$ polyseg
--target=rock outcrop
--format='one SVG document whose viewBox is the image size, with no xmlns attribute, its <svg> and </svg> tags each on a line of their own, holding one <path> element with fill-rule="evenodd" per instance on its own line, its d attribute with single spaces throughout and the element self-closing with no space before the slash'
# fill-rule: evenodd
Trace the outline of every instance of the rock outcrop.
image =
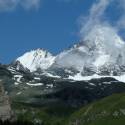
<svg viewBox="0 0 125 125">
<path fill-rule="evenodd" d="M 0 119 L 3 121 L 11 119 L 12 114 L 12 110 L 11 109 L 9 97 L 6 93 L 3 86 L 2 81 L 0 81 Z"/>
</svg>

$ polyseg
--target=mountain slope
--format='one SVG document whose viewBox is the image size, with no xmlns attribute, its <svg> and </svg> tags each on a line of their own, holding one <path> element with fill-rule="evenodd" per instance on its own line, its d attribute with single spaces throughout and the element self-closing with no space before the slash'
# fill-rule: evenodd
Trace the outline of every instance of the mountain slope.
<svg viewBox="0 0 125 125">
<path fill-rule="evenodd" d="M 89 76 L 96 73 L 96 74 L 103 75 L 121 75 L 123 70 L 124 72 L 125 70 L 125 55 L 124 57 L 125 49 L 125 42 L 116 34 L 112 31 L 111 31 L 106 27 L 101 27 L 97 26 L 96 28 L 96 32 L 95 30 L 90 32 L 88 36 L 86 36 L 84 40 L 79 43 L 75 45 L 71 48 L 66 51 L 63 52 L 58 55 L 57 56 L 55 60 L 56 60 L 56 64 L 60 66 L 61 67 L 67 67 L 67 68 L 71 67 L 76 69 L 84 76 Z"/>
<path fill-rule="evenodd" d="M 69 125 L 85 125 L 83 124 L 88 125 L 124 125 L 125 121 L 125 93 L 121 93 L 123 94 L 115 94 L 111 96 L 105 98 L 99 101 L 92 103 L 87 106 L 84 107 L 77 112 L 72 115 L 69 121 Z"/>
</svg>

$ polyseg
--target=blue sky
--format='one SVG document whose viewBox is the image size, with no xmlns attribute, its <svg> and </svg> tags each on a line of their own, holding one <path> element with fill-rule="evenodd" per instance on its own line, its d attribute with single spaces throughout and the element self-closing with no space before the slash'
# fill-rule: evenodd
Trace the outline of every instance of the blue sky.
<svg viewBox="0 0 125 125">
<path fill-rule="evenodd" d="M 18 3 L 12 2 L 14 3 L 8 4 L 8 0 L 1 0 L 0 3 L 0 58 L 0 62 L 5 63 L 9 63 L 13 60 L 20 56 L 25 52 L 34 49 L 39 48 L 43 48 L 48 50 L 54 54 L 58 53 L 64 49 L 68 48 L 70 46 L 74 43 L 80 40 L 79 34 L 80 26 L 80 17 L 86 17 L 89 15 L 90 9 L 97 0 L 31 0 L 33 2 L 32 3 L 24 2 L 29 0 L 21 0 L 24 1 L 23 3 Z M 106 11 L 107 16 L 104 16 L 107 18 L 108 22 L 114 25 L 114 20 L 116 20 L 122 15 L 119 8 L 113 10 L 114 8 L 117 4 L 112 3 L 108 9 L 106 9 L 107 13 Z M 12 1 L 16 1 L 14 0 L 9 0 Z M 6 1 L 6 4 L 5 2 L 1 1 Z"/>
</svg>

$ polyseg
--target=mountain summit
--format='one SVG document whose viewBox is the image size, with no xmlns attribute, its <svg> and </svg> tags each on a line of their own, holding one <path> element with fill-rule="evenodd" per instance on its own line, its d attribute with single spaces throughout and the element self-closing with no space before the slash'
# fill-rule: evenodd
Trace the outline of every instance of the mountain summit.
<svg viewBox="0 0 125 125">
<path fill-rule="evenodd" d="M 40 69 L 44 70 L 48 68 L 53 64 L 55 58 L 56 57 L 52 56 L 52 54 L 45 50 L 41 49 L 36 49 L 38 50 L 33 50 L 24 54 L 24 55 L 16 59 L 18 60 L 15 60 L 21 63 L 19 64 L 21 64 L 26 68 L 30 70 L 31 72 L 35 71 L 40 68 Z"/>
</svg>

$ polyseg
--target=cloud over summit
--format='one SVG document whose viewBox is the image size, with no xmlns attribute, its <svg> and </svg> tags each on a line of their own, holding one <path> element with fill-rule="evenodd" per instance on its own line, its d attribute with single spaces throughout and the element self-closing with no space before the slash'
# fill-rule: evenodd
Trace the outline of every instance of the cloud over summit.
<svg viewBox="0 0 125 125">
<path fill-rule="evenodd" d="M 125 29 L 125 0 L 95 0 L 95 1 L 91 7 L 89 11 L 89 15 L 86 17 L 83 16 L 81 19 L 81 25 L 80 34 L 82 38 L 82 39 L 86 39 L 87 36 L 88 38 L 89 33 L 93 31 L 93 29 L 96 33 L 96 30 L 101 31 L 97 29 L 99 28 L 102 29 L 106 28 L 110 30 L 108 31 L 112 31 L 115 32 L 118 36 L 118 34 L 121 29 Z M 122 12 L 119 18 L 116 20 L 114 22 L 115 25 L 113 25 L 113 23 L 109 21 L 106 14 L 106 10 L 111 6 L 109 5 L 113 5 L 113 3 L 117 3 L 117 7 L 118 9 L 122 10 Z M 115 9 L 116 9 L 116 8 L 112 8 Z M 116 13 L 111 13 L 114 14 Z"/>
</svg>

